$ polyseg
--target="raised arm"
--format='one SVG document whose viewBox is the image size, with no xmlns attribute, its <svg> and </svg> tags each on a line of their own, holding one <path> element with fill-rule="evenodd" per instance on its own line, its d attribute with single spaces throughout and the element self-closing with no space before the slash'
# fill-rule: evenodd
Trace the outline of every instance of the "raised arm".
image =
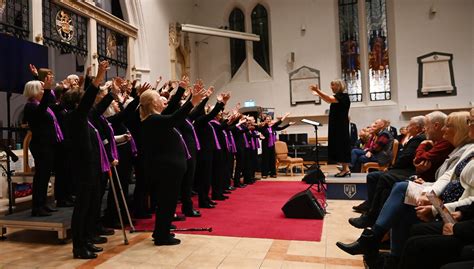
<svg viewBox="0 0 474 269">
<path fill-rule="evenodd" d="M 78 113 L 84 117 L 88 117 L 87 116 L 94 103 L 95 99 L 96 96 L 99 90 L 99 86 L 105 77 L 106 72 L 109 65 L 107 61 L 102 61 L 99 65 L 99 69 L 97 74 L 95 78 L 87 88 L 78 106 L 77 111 Z"/>
<path fill-rule="evenodd" d="M 339 102 L 334 96 L 328 95 L 320 90 L 319 85 L 310 85 L 310 88 L 313 94 L 316 95 L 320 96 L 322 100 L 323 100 L 328 103 L 337 103 Z"/>
</svg>

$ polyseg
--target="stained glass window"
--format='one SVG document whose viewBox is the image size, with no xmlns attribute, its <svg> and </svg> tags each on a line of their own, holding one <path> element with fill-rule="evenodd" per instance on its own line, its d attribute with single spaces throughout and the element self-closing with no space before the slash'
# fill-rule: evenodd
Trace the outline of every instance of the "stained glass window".
<svg viewBox="0 0 474 269">
<path fill-rule="evenodd" d="M 74 53 L 86 56 L 88 52 L 87 45 L 88 47 L 87 36 L 87 19 L 53 3 L 53 0 L 43 0 L 43 32 L 44 44 L 55 47 L 59 49 L 64 53 Z"/>
<path fill-rule="evenodd" d="M 24 39 L 28 39 L 29 33 L 29 7 L 28 0 L 0 0 L 0 32 L 10 34 L 19 38 Z"/>
<path fill-rule="evenodd" d="M 367 15 L 366 18 L 367 22 L 368 52 L 369 79 L 370 101 L 391 100 L 390 83 L 389 60 L 388 53 L 387 30 L 386 7 L 386 0 L 365 0 L 365 6 Z"/>
<path fill-rule="evenodd" d="M 391 99 L 387 33 L 386 0 L 339 0 L 338 5 L 339 11 L 340 46 L 342 79 L 346 82 L 349 95 L 352 102 L 362 102 L 364 93 L 369 93 L 370 101 L 390 100 Z M 367 47 L 367 59 L 360 57 L 360 47 Z M 360 17 L 358 11 L 359 6 L 365 10 L 365 18 Z M 366 31 L 367 39 L 359 37 L 362 31 Z M 368 74 L 362 73 L 361 70 L 369 70 Z M 365 76 L 363 81 L 360 76 Z M 362 42 L 365 46 L 361 46 Z M 369 89 L 365 91 L 362 89 Z"/>
<path fill-rule="evenodd" d="M 268 19 L 267 10 L 262 5 L 258 4 L 252 11 L 251 17 L 252 25 L 252 33 L 260 36 L 260 41 L 256 42 L 253 42 L 253 56 L 257 63 L 270 75 L 269 47 L 269 40 Z"/>
<path fill-rule="evenodd" d="M 244 40 L 231 38 L 230 41 L 231 65 L 231 72 L 232 78 L 240 67 L 244 61 L 246 57 L 246 44 Z M 237 8 L 234 8 L 229 17 L 229 26 L 230 30 L 236 31 L 245 32 L 245 17 L 243 11 Z"/>
<path fill-rule="evenodd" d="M 99 60 L 108 60 L 112 64 L 122 68 L 126 68 L 128 63 L 127 58 L 127 51 L 128 41 L 127 37 L 108 28 L 97 23 L 97 40 Z"/>
<path fill-rule="evenodd" d="M 352 102 L 362 102 L 362 96 L 361 73 L 360 65 L 359 44 L 359 20 L 357 0 L 339 0 L 339 17 L 340 39 L 341 66 L 342 74 L 342 78 L 346 83 L 349 96 Z"/>
</svg>

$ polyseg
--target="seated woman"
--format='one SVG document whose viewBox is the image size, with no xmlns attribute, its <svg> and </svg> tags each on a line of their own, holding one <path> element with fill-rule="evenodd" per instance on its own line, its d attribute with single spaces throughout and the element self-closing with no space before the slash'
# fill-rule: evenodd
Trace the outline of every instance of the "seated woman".
<svg viewBox="0 0 474 269">
<path fill-rule="evenodd" d="M 457 207 L 457 205 L 472 198 L 470 195 L 466 200 L 461 199 L 456 203 L 448 203 L 445 206 L 457 222 L 455 224 L 438 221 L 416 224 L 411 229 L 411 236 L 406 243 L 401 256 L 400 268 L 438 268 L 444 264 L 461 261 L 460 254 L 465 246 L 474 243 L 474 230 L 472 229 L 474 222 L 474 202 L 467 205 Z M 464 167 L 461 173 L 472 180 L 474 177 L 474 164 L 473 159 L 474 153 L 470 153 L 463 163 Z M 471 109 L 469 124 L 469 136 L 474 139 L 474 109 Z M 474 261 L 452 264 L 450 268 L 473 268 Z M 419 214 L 422 219 L 428 219 L 423 216 L 433 216 L 423 214 L 425 207 L 428 214 L 433 210 L 429 207 L 419 206 Z M 430 253 L 430 259 L 419 259 L 426 253 Z M 461 181 L 463 189 L 466 183 Z M 464 192 L 461 198 L 468 196 Z"/>
<path fill-rule="evenodd" d="M 377 119 L 371 126 L 371 133 L 373 137 L 373 143 L 372 143 L 362 150 L 360 149 L 353 149 L 351 153 L 351 172 L 355 172 L 357 173 L 361 171 L 361 167 L 364 163 L 371 162 L 377 162 L 381 165 L 384 165 L 391 161 L 392 157 L 392 153 L 391 150 L 393 142 L 393 138 L 390 133 L 386 129 L 386 121 L 381 119 Z"/>
<path fill-rule="evenodd" d="M 374 225 L 369 229 L 365 229 L 358 240 L 350 244 L 345 244 L 337 241 L 337 246 L 346 252 L 353 255 L 364 254 L 367 264 L 373 264 L 378 254 L 378 248 L 381 240 L 385 233 L 392 229 L 391 238 L 391 256 L 390 261 L 395 261 L 399 258 L 404 244 L 408 236 L 408 231 L 411 225 L 420 221 L 416 216 L 417 209 L 404 203 L 408 186 L 408 182 L 398 182 L 393 188 L 378 217 Z M 474 151 L 474 137 L 470 137 L 466 122 L 469 116 L 469 112 L 454 112 L 448 116 L 444 130 L 443 138 L 449 141 L 455 148 L 443 164 L 438 170 L 437 176 L 438 180 L 430 187 L 424 191 L 427 192 L 434 190 L 437 195 L 441 194 L 452 179 L 457 166 L 466 156 Z M 474 184 L 468 184 L 472 178 L 466 178 L 466 173 L 461 173 L 461 182 L 465 182 L 465 194 L 469 196 L 474 189 Z"/>
</svg>

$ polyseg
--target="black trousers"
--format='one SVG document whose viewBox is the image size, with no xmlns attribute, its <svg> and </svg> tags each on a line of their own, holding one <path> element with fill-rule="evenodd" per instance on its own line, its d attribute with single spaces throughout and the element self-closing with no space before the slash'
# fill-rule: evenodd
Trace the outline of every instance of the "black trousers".
<svg viewBox="0 0 474 269">
<path fill-rule="evenodd" d="M 122 190 L 128 206 L 129 183 L 131 179 L 132 173 L 132 155 L 130 143 L 119 145 L 117 149 L 119 156 L 119 163 L 116 169 L 119 177 L 118 179 L 113 167 L 112 168 L 112 174 L 114 182 L 114 186 L 121 211 L 121 214 L 124 220 L 124 223 L 127 223 L 127 217 L 124 204 L 121 195 L 118 183 L 117 183 L 119 179 L 122 186 Z M 107 197 L 107 207 L 104 213 L 104 221 L 108 224 L 113 224 L 119 222 L 116 206 L 112 190 L 109 184 L 109 189 Z"/>
<path fill-rule="evenodd" d="M 369 204 L 371 205 L 368 214 L 369 217 L 375 221 L 380 213 L 382 209 L 384 204 L 391 192 L 393 185 L 398 182 L 408 179 L 408 177 L 414 174 L 414 172 L 410 170 L 393 169 L 386 172 L 377 171 L 369 173 L 367 176 L 368 200 Z"/>
<path fill-rule="evenodd" d="M 224 181 L 225 173 L 227 165 L 226 164 L 226 153 L 225 149 L 220 149 L 222 150 L 215 150 L 213 154 L 212 171 L 212 178 L 211 182 L 212 188 L 212 196 L 215 196 L 214 197 L 223 195 Z"/>
<path fill-rule="evenodd" d="M 35 161 L 35 173 L 33 179 L 32 202 L 32 209 L 36 210 L 46 205 L 48 184 L 52 173 L 54 171 L 55 163 L 55 149 L 56 145 L 43 145 L 32 143 L 30 147 L 31 152 Z"/>
<path fill-rule="evenodd" d="M 188 147 L 190 150 L 191 158 L 187 160 L 187 168 L 182 181 L 181 186 L 181 190 L 180 195 L 181 193 L 182 212 L 189 212 L 193 210 L 193 203 L 191 198 L 192 196 L 191 194 L 194 183 L 195 174 L 197 159 L 197 153 L 194 146 L 194 148 Z"/>
<path fill-rule="evenodd" d="M 54 159 L 55 165 L 55 179 L 54 190 L 55 200 L 59 202 L 63 202 L 71 199 L 73 192 L 73 187 L 74 185 L 71 168 L 72 169 L 67 150 L 63 144 L 59 144 L 55 149 L 55 156 L 58 156 Z"/>
<path fill-rule="evenodd" d="M 201 149 L 197 155 L 197 164 L 195 173 L 195 177 L 199 198 L 199 203 L 206 203 L 210 200 L 209 195 L 210 188 L 211 184 L 212 173 L 213 157 L 213 150 L 205 150 Z"/>
<path fill-rule="evenodd" d="M 176 209 L 179 191 L 186 169 L 186 164 L 185 166 L 169 164 L 156 164 L 156 171 L 160 172 L 155 179 L 157 181 L 152 183 L 157 196 L 157 202 L 155 220 L 155 228 L 153 233 L 153 237 L 156 240 L 169 240 L 170 236 L 170 226 Z"/>
<path fill-rule="evenodd" d="M 231 181 L 233 176 L 234 166 L 235 160 L 234 153 L 233 153 L 229 151 L 227 152 L 227 156 L 226 163 L 227 161 L 226 170 L 224 186 L 224 189 L 228 189 L 231 185 Z"/>
<path fill-rule="evenodd" d="M 243 175 L 243 173 L 245 169 L 245 148 L 238 148 L 236 153 L 235 156 L 235 168 L 234 172 L 233 177 L 234 184 L 239 184 L 241 183 L 240 180 Z"/>
<path fill-rule="evenodd" d="M 275 162 L 276 162 L 275 158 L 275 147 L 273 146 L 271 147 L 263 146 L 262 151 L 262 163 L 261 167 L 262 171 L 262 176 L 268 176 L 268 175 L 272 176 L 276 175 L 276 171 Z"/>
<path fill-rule="evenodd" d="M 245 162 L 243 175 L 244 177 L 244 183 L 252 183 L 252 180 L 253 182 L 255 176 L 254 175 L 255 173 L 254 168 L 255 166 L 253 160 L 254 159 L 253 154 L 254 149 L 247 148 L 246 150 L 245 148 L 244 161 Z"/>
<path fill-rule="evenodd" d="M 135 187 L 133 195 L 133 212 L 134 216 L 141 216 L 145 215 L 149 213 L 148 201 L 148 197 L 150 188 L 150 183 L 145 176 L 144 170 L 144 166 L 143 157 L 139 154 L 133 161 L 134 170 L 135 174 Z"/>
<path fill-rule="evenodd" d="M 73 244 L 73 248 L 84 248 L 87 240 L 94 236 L 95 236 L 96 226 L 97 221 L 96 216 L 97 208 L 100 207 L 100 194 L 99 185 L 94 185 L 78 184 L 76 199 L 71 224 Z M 97 173 L 97 182 L 101 176 Z"/>
<path fill-rule="evenodd" d="M 442 235 L 443 222 L 431 222 L 429 223 L 421 223 L 413 226 L 410 233 L 412 235 L 406 243 L 402 254 L 399 268 L 404 268 L 408 269 L 415 268 L 439 268 L 444 264 L 454 262 L 459 260 L 459 256 L 462 248 L 465 244 L 462 240 L 454 236 L 448 236 Z"/>
</svg>

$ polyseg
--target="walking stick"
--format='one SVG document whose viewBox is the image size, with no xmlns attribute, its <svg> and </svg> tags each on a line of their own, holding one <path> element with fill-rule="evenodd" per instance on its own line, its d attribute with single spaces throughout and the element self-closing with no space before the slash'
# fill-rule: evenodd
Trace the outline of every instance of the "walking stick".
<svg viewBox="0 0 474 269">
<path fill-rule="evenodd" d="M 113 166 L 113 169 L 115 173 L 118 182 L 118 186 L 122 197 L 122 199 L 125 209 L 130 225 L 131 229 L 130 231 L 131 233 L 135 230 L 128 207 L 124 194 L 117 169 L 116 166 Z"/>
<path fill-rule="evenodd" d="M 124 245 L 128 245 L 129 243 L 127 238 L 123 221 L 121 213 L 120 207 L 117 196 L 113 180 L 113 177 L 111 171 L 109 171 L 108 176 L 109 174 L 109 179 L 111 186 L 115 202 L 118 215 L 120 222 L 123 235 L 124 239 Z"/>
</svg>

